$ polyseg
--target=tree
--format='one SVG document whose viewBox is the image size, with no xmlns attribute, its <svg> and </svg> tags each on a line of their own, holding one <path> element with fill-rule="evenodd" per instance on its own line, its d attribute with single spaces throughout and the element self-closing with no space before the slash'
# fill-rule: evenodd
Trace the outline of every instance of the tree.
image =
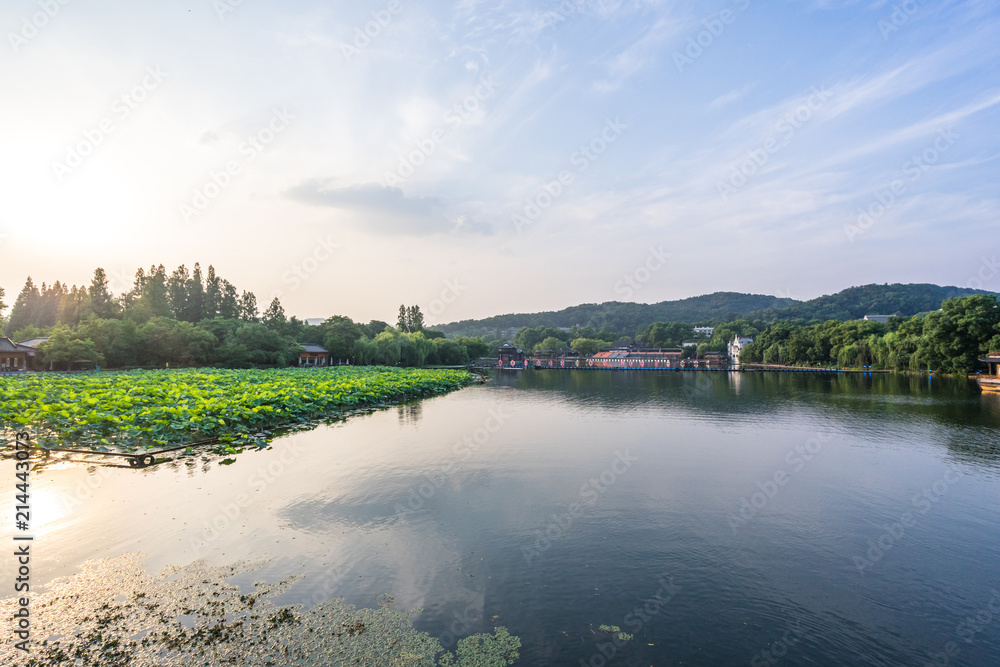
<svg viewBox="0 0 1000 667">
<path fill-rule="evenodd" d="M 407 307 L 402 304 L 399 309 L 397 321 L 397 328 L 400 333 L 414 333 L 423 330 L 424 326 L 423 316 L 418 305 Z"/>
<path fill-rule="evenodd" d="M 570 347 L 581 356 L 591 356 L 600 350 L 606 348 L 607 344 L 602 340 L 586 338 L 577 338 L 570 343 Z"/>
<path fill-rule="evenodd" d="M 430 340 L 425 337 L 423 333 L 419 332 L 403 334 L 399 337 L 400 343 L 400 361 L 405 365 L 409 366 L 422 367 L 425 363 L 428 357 L 434 350 L 434 345 Z"/>
<path fill-rule="evenodd" d="M 318 327 L 321 331 L 323 347 L 329 351 L 333 359 L 348 359 L 354 356 L 354 343 L 365 334 L 362 328 L 349 318 L 341 316 L 331 316 Z"/>
<path fill-rule="evenodd" d="M 205 291 L 200 264 L 196 262 L 194 266 L 186 287 L 187 297 L 187 301 L 184 320 L 194 323 L 200 322 L 204 315 L 204 309 Z"/>
<path fill-rule="evenodd" d="M 274 297 L 269 306 L 262 316 L 262 322 L 273 330 L 280 331 L 287 322 L 284 310 L 280 303 L 278 297 Z"/>
<path fill-rule="evenodd" d="M 222 282 L 216 274 L 214 266 L 209 265 L 207 275 L 204 293 L 204 299 L 202 313 L 203 318 L 207 319 L 211 319 L 220 314 L 223 294 L 222 291 Z"/>
<path fill-rule="evenodd" d="M 920 350 L 921 355 L 930 367 L 965 374 L 972 372 L 978 364 L 979 355 L 988 353 L 993 338 L 1000 333 L 1000 301 L 996 295 L 976 295 L 949 299 L 944 302 L 940 311 L 930 313 L 925 319 L 923 338 Z"/>
<path fill-rule="evenodd" d="M 170 291 L 169 283 L 164 266 L 161 264 L 155 267 L 151 266 L 144 283 L 140 300 L 145 316 L 142 322 L 151 317 L 162 317 L 169 316 L 172 311 L 172 295 Z M 179 299 L 183 300 L 182 296 L 178 295 Z"/>
<path fill-rule="evenodd" d="M 174 320 L 183 320 L 188 312 L 188 295 L 187 291 L 190 283 L 190 276 L 186 267 L 182 264 L 174 271 L 166 281 L 166 294 Z"/>
<path fill-rule="evenodd" d="M 435 349 L 432 355 L 434 363 L 442 365 L 463 365 L 469 362 L 470 356 L 465 346 L 455 340 L 451 340 L 444 338 L 439 338 L 432 341 Z M 429 356 L 428 361 L 432 361 Z"/>
<path fill-rule="evenodd" d="M 494 348 L 480 337 L 467 338 L 457 337 L 455 341 L 466 348 L 468 358 L 471 360 L 490 355 Z"/>
<path fill-rule="evenodd" d="M 139 364 L 141 341 L 137 324 L 131 319 L 120 320 L 116 319 L 90 319 L 76 330 L 76 335 L 93 341 L 98 352 L 103 358 L 105 363 L 111 367 L 135 366 Z"/>
<path fill-rule="evenodd" d="M 683 342 L 691 340 L 695 337 L 693 326 L 676 322 L 656 322 L 643 330 L 638 337 L 645 345 L 652 347 L 679 347 Z"/>
<path fill-rule="evenodd" d="M 388 329 L 375 336 L 374 343 L 378 353 L 376 359 L 386 365 L 395 365 L 400 361 L 401 347 L 400 335 L 396 330 Z"/>
<path fill-rule="evenodd" d="M 68 371 L 73 361 L 89 361 L 98 365 L 103 363 L 103 357 L 97 350 L 95 343 L 89 339 L 81 338 L 67 327 L 59 324 L 51 332 L 48 340 L 40 344 L 38 348 L 41 355 L 42 364 L 65 364 Z"/>
<path fill-rule="evenodd" d="M 7 333 L 12 334 L 26 327 L 37 323 L 37 307 L 40 300 L 40 293 L 29 275 L 13 306 L 10 317 L 7 323 Z"/>
<path fill-rule="evenodd" d="M 141 298 L 146 280 L 145 272 L 143 268 L 139 267 L 136 272 L 132 288 L 128 291 L 121 294 L 119 298 L 120 307 L 123 314 L 130 314 L 135 306 Z"/>
<path fill-rule="evenodd" d="M 544 350 L 550 350 L 558 352 L 565 351 L 568 347 L 566 343 L 560 339 L 553 337 L 548 337 L 535 345 L 535 351 Z"/>
<path fill-rule="evenodd" d="M 5 325 L 4 312 L 7 308 L 7 304 L 3 301 L 5 294 L 4 288 L 0 287 L 0 331 L 3 331 L 5 329 Z"/>
<path fill-rule="evenodd" d="M 408 314 L 408 321 L 409 331 L 412 333 L 423 331 L 424 327 L 424 320 L 423 315 L 420 310 L 419 306 L 415 305 L 410 307 Z"/>
<path fill-rule="evenodd" d="M 254 322 L 258 321 L 258 309 L 255 295 L 251 292 L 244 291 L 240 297 L 239 308 L 239 319 L 248 322 Z"/>
<path fill-rule="evenodd" d="M 286 366 L 297 360 L 301 352 L 301 346 L 281 336 L 279 332 L 263 323 L 244 323 L 236 330 L 233 341 L 248 350 L 251 361 L 256 365 L 265 365 Z"/>
<path fill-rule="evenodd" d="M 356 365 L 370 365 L 376 362 L 379 357 L 379 349 L 376 343 L 371 339 L 366 336 L 361 337 L 353 343 L 354 359 Z"/>
<path fill-rule="evenodd" d="M 88 313 L 92 314 L 99 318 L 109 318 L 115 316 L 114 299 L 109 290 L 109 282 L 103 268 L 96 268 L 94 274 L 91 284 L 88 289 L 89 303 Z"/>
<path fill-rule="evenodd" d="M 373 340 L 377 335 L 390 327 L 390 325 L 385 322 L 377 320 L 372 320 L 367 324 L 362 326 L 364 335 Z"/>
<path fill-rule="evenodd" d="M 58 323 L 72 327 L 78 325 L 83 315 L 89 300 L 89 296 L 85 288 L 74 286 L 66 293 L 61 301 L 58 312 L 57 319 Z"/>
<path fill-rule="evenodd" d="M 219 316 L 227 319 L 239 319 L 241 314 L 240 301 L 236 288 L 228 280 L 222 279 L 221 292 L 218 313 Z"/>
</svg>

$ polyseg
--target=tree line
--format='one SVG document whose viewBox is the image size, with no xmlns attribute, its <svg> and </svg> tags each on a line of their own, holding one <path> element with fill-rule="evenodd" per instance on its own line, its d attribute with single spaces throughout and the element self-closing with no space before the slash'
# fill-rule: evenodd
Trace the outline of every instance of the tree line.
<svg viewBox="0 0 1000 667">
<path fill-rule="evenodd" d="M 285 366 L 297 364 L 304 343 L 320 344 L 331 353 L 332 363 L 411 365 L 459 365 L 491 353 L 490 345 L 478 338 L 445 339 L 443 333 L 425 329 L 419 306 L 401 307 L 398 329 L 376 319 L 364 325 L 342 316 L 333 316 L 316 326 L 286 315 L 278 297 L 261 314 L 254 293 L 240 290 L 209 267 L 204 275 L 198 263 L 190 272 L 183 264 L 169 274 L 163 265 L 138 270 L 132 287 L 119 295 L 112 294 L 105 270 L 96 268 L 90 285 L 69 287 L 59 282 L 39 287 L 28 277 L 6 320 L 5 291 L 0 287 L 0 330 L 17 342 L 45 336 L 49 339 L 38 346 L 37 367 L 62 367 L 78 360 L 112 368 L 218 365 L 224 367 Z"/>
<path fill-rule="evenodd" d="M 956 297 L 945 300 L 939 310 L 906 318 L 891 317 L 886 324 L 867 320 L 831 321 L 816 324 L 782 321 L 773 323 L 761 331 L 741 353 L 741 362 L 754 362 L 817 366 L 868 367 L 899 370 L 933 370 L 962 374 L 971 373 L 980 366 L 978 359 L 1000 349 L 1000 301 L 996 295 L 981 294 L 967 297 Z"/>
<path fill-rule="evenodd" d="M 652 347 L 677 348 L 690 341 L 697 345 L 683 347 L 685 355 L 701 357 L 711 352 L 724 352 L 737 335 L 755 339 L 741 351 L 741 362 L 810 366 L 863 367 L 892 370 L 937 371 L 962 374 L 973 372 L 981 367 L 980 358 L 1000 350 L 1000 298 L 993 293 L 947 298 L 938 310 L 906 317 L 889 317 L 887 324 L 859 319 L 823 321 L 779 320 L 744 317 L 716 324 L 710 338 L 697 335 L 692 325 L 680 322 L 656 322 L 647 325 L 633 338 L 623 338 L 607 328 L 596 331 L 590 327 L 561 328 L 542 326 L 521 328 L 513 337 L 513 344 L 530 352 L 549 350 L 559 353 L 571 351 L 588 356 L 616 345 L 634 344 Z M 923 289 L 912 292 L 925 299 Z M 922 300 L 919 305 L 924 308 L 928 302 Z"/>
</svg>

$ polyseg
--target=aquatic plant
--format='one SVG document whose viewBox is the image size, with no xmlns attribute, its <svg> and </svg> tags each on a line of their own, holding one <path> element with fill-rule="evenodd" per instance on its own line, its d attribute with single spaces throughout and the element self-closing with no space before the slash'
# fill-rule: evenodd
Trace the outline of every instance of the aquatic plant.
<svg viewBox="0 0 1000 667">
<path fill-rule="evenodd" d="M 465 371 L 409 369 L 381 367 L 339 367 L 318 369 L 231 370 L 211 369 L 111 372 L 66 375 L 45 373 L 0 378 L 0 424 L 9 431 L 26 426 L 42 447 L 71 447 L 132 452 L 144 448 L 180 445 L 215 439 L 232 449 L 237 446 L 267 443 L 274 428 L 299 424 L 340 413 L 454 390 L 470 383 L 474 377 Z"/>
<path fill-rule="evenodd" d="M 229 581 L 232 576 L 256 570 L 265 563 L 240 563 L 224 567 L 207 567 L 203 561 L 151 575 L 142 567 L 142 554 L 134 553 L 111 559 L 88 561 L 76 575 L 54 581 L 47 591 L 33 595 L 32 635 L 44 641 L 34 644 L 27 660 L 8 637 L 0 639 L 0 664 L 24 664 L 35 667 L 65 664 L 144 667 L 234 664 L 247 665 L 404 665 L 418 667 L 506 667 L 519 658 L 520 640 L 499 626 L 494 633 L 477 635 L 459 640 L 455 654 L 444 652 L 438 640 L 412 627 L 412 617 L 420 611 L 401 612 L 382 604 L 377 608 L 358 608 L 334 597 L 306 610 L 298 605 L 275 605 L 270 599 L 288 590 L 295 576 L 272 584 L 257 581 L 248 593 Z M 13 598 L 0 600 L 0 615 L 12 616 L 16 602 Z"/>
</svg>

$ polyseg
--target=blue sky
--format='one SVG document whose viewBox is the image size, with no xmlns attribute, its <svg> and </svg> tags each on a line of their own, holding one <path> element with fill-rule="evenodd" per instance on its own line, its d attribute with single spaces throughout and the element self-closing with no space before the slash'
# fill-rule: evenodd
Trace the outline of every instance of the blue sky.
<svg viewBox="0 0 1000 667">
<path fill-rule="evenodd" d="M 87 283 L 94 266 L 104 266 L 118 292 L 128 286 L 137 266 L 208 264 L 264 304 L 278 294 L 289 313 L 304 317 L 345 314 L 360 320 L 393 318 L 399 303 L 419 304 L 431 323 L 611 300 L 658 301 L 724 290 L 808 298 L 869 282 L 929 282 L 1000 290 L 1000 204 L 1000 12 L 992 2 L 588 2 L 284 2 L 213 0 L 153 4 L 106 0 L 10 0 L 0 14 L 0 90 L 0 284 L 13 299 L 25 279 Z"/>
</svg>

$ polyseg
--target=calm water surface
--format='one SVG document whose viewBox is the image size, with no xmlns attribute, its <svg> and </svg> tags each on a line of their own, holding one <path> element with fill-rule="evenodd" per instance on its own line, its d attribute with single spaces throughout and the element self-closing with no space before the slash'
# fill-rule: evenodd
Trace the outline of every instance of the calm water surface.
<svg viewBox="0 0 1000 667">
<path fill-rule="evenodd" d="M 490 384 L 284 436 L 270 450 L 223 457 L 187 458 L 142 471 L 66 463 L 49 466 L 34 474 L 36 541 L 35 581 L 71 574 L 86 560 L 142 550 L 150 570 L 203 558 L 211 564 L 268 559 L 254 579 L 306 574 L 280 601 L 308 603 L 330 594 L 369 607 L 380 593 L 393 593 L 400 608 L 424 607 L 415 625 L 453 646 L 455 638 L 505 625 L 523 640 L 521 664 L 721 665 L 740 664 L 998 665 L 1000 649 L 1000 396 L 978 396 L 961 384 L 906 377 L 760 373 L 525 371 L 494 374 Z M 597 628 L 615 624 L 634 638 L 621 643 Z"/>
</svg>

